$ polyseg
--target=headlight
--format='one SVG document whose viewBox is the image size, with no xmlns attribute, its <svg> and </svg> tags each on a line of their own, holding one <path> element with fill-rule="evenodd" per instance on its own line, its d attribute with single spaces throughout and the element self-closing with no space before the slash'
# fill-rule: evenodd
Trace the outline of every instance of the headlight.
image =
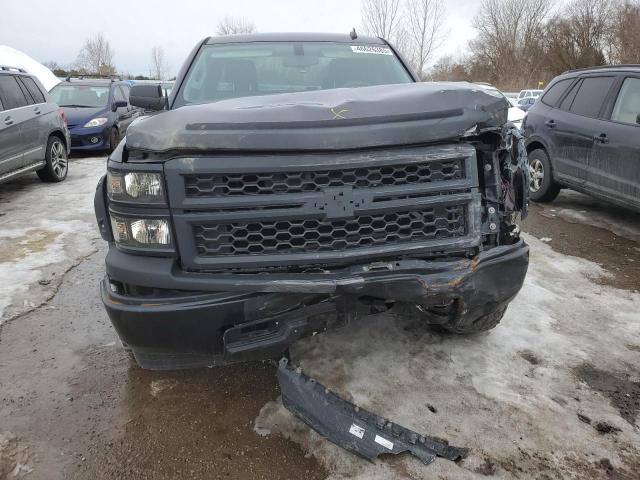
<svg viewBox="0 0 640 480">
<path fill-rule="evenodd" d="M 117 244 L 132 247 L 156 248 L 165 249 L 171 246 L 170 230 L 168 220 L 164 219 L 155 219 L 127 218 L 111 215 L 111 221 L 114 238 Z"/>
<path fill-rule="evenodd" d="M 164 196 L 163 179 L 161 173 L 133 172 L 126 173 L 109 171 L 107 181 L 107 191 L 110 199 L 117 201 L 125 201 L 150 204 L 164 203 L 165 198 Z"/>
<path fill-rule="evenodd" d="M 91 120 L 84 125 L 85 128 L 102 126 L 103 125 L 107 123 L 108 119 L 103 117 L 99 117 Z"/>
</svg>

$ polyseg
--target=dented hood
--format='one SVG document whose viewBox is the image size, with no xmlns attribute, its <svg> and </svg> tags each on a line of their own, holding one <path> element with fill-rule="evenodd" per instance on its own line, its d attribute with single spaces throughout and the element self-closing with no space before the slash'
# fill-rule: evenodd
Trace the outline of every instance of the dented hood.
<svg viewBox="0 0 640 480">
<path fill-rule="evenodd" d="M 239 98 L 207 104 L 185 106 L 146 118 L 130 126 L 127 133 L 127 148 L 159 152 L 182 150 L 194 151 L 231 150 L 271 151 L 304 150 L 333 150 L 415 144 L 459 138 L 477 129 L 500 128 L 507 121 L 508 103 L 502 96 L 495 96 L 481 88 L 467 83 L 429 83 L 409 84 L 337 89 Z"/>
</svg>

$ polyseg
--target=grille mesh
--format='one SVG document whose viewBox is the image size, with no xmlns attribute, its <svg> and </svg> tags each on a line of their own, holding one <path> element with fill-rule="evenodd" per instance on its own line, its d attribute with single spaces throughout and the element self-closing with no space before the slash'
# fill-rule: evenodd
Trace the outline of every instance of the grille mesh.
<svg viewBox="0 0 640 480">
<path fill-rule="evenodd" d="M 294 219 L 241 223 L 197 224 L 193 226 L 197 251 L 200 256 L 217 256 L 263 254 L 282 254 L 330 251 L 344 251 L 352 248 L 379 246 L 414 241 L 422 241 L 458 237 L 466 234 L 465 215 L 465 206 L 456 205 L 361 216 L 352 219 L 340 220 L 310 219 Z"/>
<path fill-rule="evenodd" d="M 252 195 L 315 192 L 327 187 L 335 187 L 350 186 L 357 189 L 381 186 L 395 186 L 461 179 L 465 174 L 463 160 L 453 160 L 435 161 L 419 164 L 407 164 L 304 172 L 284 172 L 225 174 L 193 174 L 185 175 L 185 187 L 187 197 L 206 197 Z"/>
</svg>

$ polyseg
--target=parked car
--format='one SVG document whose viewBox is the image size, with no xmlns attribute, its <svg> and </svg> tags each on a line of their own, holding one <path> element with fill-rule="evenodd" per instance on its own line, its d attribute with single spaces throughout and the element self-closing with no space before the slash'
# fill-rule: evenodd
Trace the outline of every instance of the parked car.
<svg viewBox="0 0 640 480">
<path fill-rule="evenodd" d="M 142 113 L 142 109 L 132 106 L 129 102 L 130 87 L 128 82 L 112 79 L 100 79 L 83 77 L 78 79 L 68 77 L 65 81 L 53 87 L 50 93 L 53 98 L 64 110 L 71 137 L 71 151 L 112 151 L 124 135 L 130 123 Z"/>
<path fill-rule="evenodd" d="M 536 98 L 540 96 L 542 94 L 543 90 L 535 89 L 531 89 L 533 90 L 521 90 L 518 95 L 517 98 L 519 100 L 526 98 Z"/>
<path fill-rule="evenodd" d="M 525 112 L 529 110 L 531 107 L 536 101 L 538 97 L 527 97 L 519 100 L 518 99 L 517 106 L 518 108 Z"/>
<path fill-rule="evenodd" d="M 113 325 L 142 368 L 164 369 L 217 365 L 227 362 L 274 357 L 283 353 L 296 339 L 344 325 L 358 316 L 404 306 L 427 322 L 460 335 L 495 328 L 522 285 L 528 265 L 528 247 L 519 236 L 515 216 L 527 208 L 528 166 L 521 135 L 516 128 L 506 128 L 509 103 L 503 97 L 468 83 L 421 83 L 394 49 L 380 38 L 318 33 L 312 34 L 257 34 L 207 38 L 198 44 L 184 63 L 167 104 L 160 85 L 133 85 L 131 104 L 159 113 L 139 119 L 109 158 L 106 173 L 96 190 L 95 207 L 99 230 L 109 245 L 101 296 Z"/>
<path fill-rule="evenodd" d="M 515 105 L 513 99 L 508 98 L 505 94 L 491 84 L 477 82 L 475 84 L 486 90 L 504 98 L 509 104 L 508 117 L 508 121 L 512 122 L 519 130 L 522 126 L 522 123 L 525 117 L 525 113 L 519 106 Z"/>
<path fill-rule="evenodd" d="M 66 178 L 68 171 L 68 156 L 70 141 L 63 111 L 56 105 L 38 79 L 19 68 L 0 66 L 0 183 L 35 170 L 42 181 L 59 182 Z"/>
<path fill-rule="evenodd" d="M 539 101 L 532 106 L 525 121 L 524 129 L 531 172 L 531 198 L 536 201 L 551 201 L 557 196 L 561 188 L 568 187 L 628 208 L 640 210 L 640 65 L 602 67 L 570 71 L 558 76 L 551 82 Z"/>
</svg>

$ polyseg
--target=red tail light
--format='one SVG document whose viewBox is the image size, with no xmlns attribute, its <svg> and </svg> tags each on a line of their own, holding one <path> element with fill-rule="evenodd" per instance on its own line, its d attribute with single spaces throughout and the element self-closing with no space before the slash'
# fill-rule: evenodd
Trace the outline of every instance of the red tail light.
<svg viewBox="0 0 640 480">
<path fill-rule="evenodd" d="M 64 122 L 65 126 L 67 126 L 67 123 L 66 118 L 64 112 L 64 111 L 61 107 L 58 111 L 60 116 Z"/>
</svg>

